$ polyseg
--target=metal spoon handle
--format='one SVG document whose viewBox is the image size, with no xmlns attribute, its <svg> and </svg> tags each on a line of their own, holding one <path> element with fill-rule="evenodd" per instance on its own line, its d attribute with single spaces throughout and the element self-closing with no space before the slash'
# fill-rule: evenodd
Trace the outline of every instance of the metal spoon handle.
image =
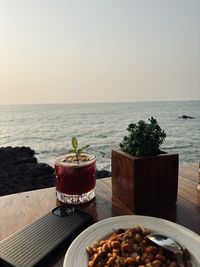
<svg viewBox="0 0 200 267">
<path fill-rule="evenodd" d="M 178 263 L 180 267 L 185 267 L 185 265 L 183 259 L 183 254 L 181 252 L 177 252 L 176 254 Z"/>
</svg>

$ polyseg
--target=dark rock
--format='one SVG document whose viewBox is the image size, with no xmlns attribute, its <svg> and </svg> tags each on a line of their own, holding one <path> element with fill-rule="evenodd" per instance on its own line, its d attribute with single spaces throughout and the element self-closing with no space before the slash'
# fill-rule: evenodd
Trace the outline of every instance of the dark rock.
<svg viewBox="0 0 200 267">
<path fill-rule="evenodd" d="M 16 163 L 15 164 L 25 161 L 28 163 L 31 162 L 37 162 L 37 159 L 34 157 L 35 151 L 28 147 L 0 147 L 0 166 L 5 165 L 12 163 Z"/>
<path fill-rule="evenodd" d="M 96 178 L 98 179 L 102 178 L 111 177 L 111 172 L 107 170 L 103 169 L 101 170 L 97 170 L 96 173 Z"/>
<path fill-rule="evenodd" d="M 0 196 L 9 194 L 16 193 L 49 187 L 55 186 L 55 181 L 54 168 L 53 168 L 47 164 L 43 163 L 37 163 L 37 159 L 34 157 L 35 151 L 28 147 L 1 147 L 0 150 Z"/>
<path fill-rule="evenodd" d="M 178 118 L 189 119 L 193 119 L 195 118 L 190 116 L 184 115 L 183 115 L 180 117 Z"/>
</svg>

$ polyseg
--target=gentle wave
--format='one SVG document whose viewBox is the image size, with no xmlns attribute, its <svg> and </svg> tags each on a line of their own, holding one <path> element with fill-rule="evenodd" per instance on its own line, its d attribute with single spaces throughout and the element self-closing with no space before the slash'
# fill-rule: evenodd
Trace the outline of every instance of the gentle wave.
<svg viewBox="0 0 200 267">
<path fill-rule="evenodd" d="M 173 146 L 169 147 L 171 146 L 165 146 L 167 147 L 163 146 L 162 149 L 167 150 L 172 150 L 170 149 L 177 150 L 181 149 L 190 148 L 194 146 L 192 145 L 187 145 L 183 146 Z"/>
<path fill-rule="evenodd" d="M 135 122 L 141 119 L 146 120 L 152 116 L 156 118 L 161 126 L 167 134 L 166 140 L 161 148 L 172 153 L 178 153 L 179 157 L 180 163 L 192 162 L 196 162 L 200 160 L 200 101 L 175 101 L 171 102 L 150 102 L 116 103 L 70 104 L 46 105 L 24 105 L 0 106 L 0 116 L 1 120 L 0 129 L 1 146 L 29 146 L 37 152 L 37 157 L 40 162 L 45 162 L 51 165 L 54 158 L 59 154 L 66 152 L 71 146 L 71 137 L 76 135 L 81 145 L 90 144 L 89 152 L 94 153 L 97 159 L 97 169 L 103 168 L 110 169 L 111 163 L 111 152 L 113 148 L 118 148 L 123 136 L 127 134 L 127 128 L 130 123 Z M 179 118 L 184 114 L 194 117 L 194 119 L 185 119 Z"/>
</svg>

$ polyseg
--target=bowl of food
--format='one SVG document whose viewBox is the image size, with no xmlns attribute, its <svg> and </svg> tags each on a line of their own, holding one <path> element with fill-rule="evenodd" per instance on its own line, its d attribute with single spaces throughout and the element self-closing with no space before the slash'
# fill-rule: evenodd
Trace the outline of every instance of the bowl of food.
<svg viewBox="0 0 200 267">
<path fill-rule="evenodd" d="M 98 222 L 92 225 L 80 234 L 71 244 L 65 256 L 63 267 L 72 266 L 70 267 L 120 266 L 162 266 L 178 266 L 175 255 L 173 255 L 168 251 L 164 251 L 160 248 L 146 241 L 146 236 L 151 233 L 163 234 L 172 238 L 181 245 L 184 251 L 184 259 L 187 267 L 196 267 L 200 266 L 200 256 L 199 252 L 200 242 L 200 238 L 198 235 L 184 227 L 166 220 L 147 216 L 128 215 L 109 218 Z M 153 261 L 155 265 L 150 265 Z"/>
</svg>

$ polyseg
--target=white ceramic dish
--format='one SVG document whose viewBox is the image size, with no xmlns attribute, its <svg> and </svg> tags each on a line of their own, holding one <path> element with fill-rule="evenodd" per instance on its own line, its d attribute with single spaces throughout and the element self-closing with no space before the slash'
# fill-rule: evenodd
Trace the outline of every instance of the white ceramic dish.
<svg viewBox="0 0 200 267">
<path fill-rule="evenodd" d="M 169 221 L 152 217 L 146 216 L 128 215 L 123 216 L 119 216 L 106 219 L 98 222 L 92 225 L 81 233 L 72 243 L 69 248 L 65 256 L 64 261 L 63 267 L 87 267 L 88 259 L 86 252 L 86 246 L 92 246 L 95 240 L 99 240 L 108 234 L 113 232 L 113 229 L 124 228 L 132 227 L 139 224 L 153 232 L 159 233 L 167 236 L 179 242 L 181 245 L 189 250 L 192 258 L 193 267 L 200 267 L 200 236 L 186 228 L 180 225 L 173 223 Z"/>
</svg>

